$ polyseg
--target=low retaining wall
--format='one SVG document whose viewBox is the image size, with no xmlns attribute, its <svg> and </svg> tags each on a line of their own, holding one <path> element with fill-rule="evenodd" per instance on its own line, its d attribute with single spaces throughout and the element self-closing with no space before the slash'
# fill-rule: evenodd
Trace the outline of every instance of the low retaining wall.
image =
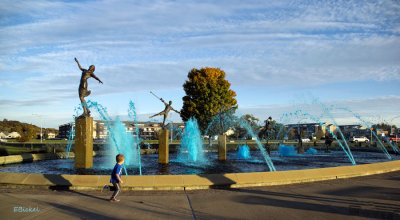
<svg viewBox="0 0 400 220">
<path fill-rule="evenodd" d="M 66 157 L 66 153 L 64 152 L 60 152 L 58 153 L 47 153 L 31 154 L 27 153 L 19 155 L 1 156 L 0 157 L 0 165 L 3 165 L 17 163 L 30 162 L 42 160 L 57 159 L 65 159 Z M 75 157 L 74 152 L 70 152 L 68 156 L 69 158 L 73 158 Z M 93 151 L 93 156 L 96 156 L 96 152 Z"/>
<path fill-rule="evenodd" d="M 41 153 L 39 154 L 23 154 L 19 155 L 3 156 L 0 157 L 0 164 L 2 165 L 16 163 L 29 162 L 41 160 L 52 159 L 56 159 L 58 158 L 57 154 L 49 153 Z"/>
<path fill-rule="evenodd" d="M 234 188 L 258 186 L 265 186 L 280 185 L 337 179 L 354 177 L 370 175 L 396 171 L 400 170 L 400 161 L 393 161 L 389 162 L 361 165 L 314 169 L 286 171 L 272 172 L 239 173 L 221 174 L 189 175 L 155 175 L 133 176 L 122 176 L 123 181 L 124 179 L 123 190 L 187 190 L 217 188 L 229 187 Z M 61 175 L 39 174 L 13 173 L 0 173 L 0 185 L 15 188 L 19 187 L 38 188 L 54 188 L 73 189 L 77 190 L 82 189 L 90 189 L 97 190 L 101 189 L 104 184 L 108 184 L 110 179 L 110 175 Z"/>
</svg>

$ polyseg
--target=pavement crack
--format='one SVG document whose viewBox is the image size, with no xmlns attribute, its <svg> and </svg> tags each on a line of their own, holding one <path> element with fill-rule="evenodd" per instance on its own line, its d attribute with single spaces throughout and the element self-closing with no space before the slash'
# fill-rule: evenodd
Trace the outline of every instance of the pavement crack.
<svg viewBox="0 0 400 220">
<path fill-rule="evenodd" d="M 192 207 L 190 199 L 186 191 L 185 187 L 184 186 L 184 191 L 187 198 L 188 203 L 192 214 L 193 219 L 196 220 L 196 216 Z"/>
</svg>

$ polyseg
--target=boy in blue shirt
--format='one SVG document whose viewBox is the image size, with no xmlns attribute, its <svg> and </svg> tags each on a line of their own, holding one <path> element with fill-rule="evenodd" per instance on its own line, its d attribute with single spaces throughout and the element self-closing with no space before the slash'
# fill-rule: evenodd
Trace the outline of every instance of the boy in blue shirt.
<svg viewBox="0 0 400 220">
<path fill-rule="evenodd" d="M 122 165 L 124 162 L 124 155 L 120 154 L 119 153 L 116 157 L 116 163 L 112 172 L 111 175 L 110 183 L 112 183 L 114 187 L 114 192 L 112 196 L 109 201 L 112 202 L 117 202 L 121 200 L 116 199 L 116 197 L 119 193 L 121 190 L 121 184 L 123 184 L 123 180 L 121 179 L 122 169 Z M 107 184 L 104 188 L 106 188 Z"/>
</svg>

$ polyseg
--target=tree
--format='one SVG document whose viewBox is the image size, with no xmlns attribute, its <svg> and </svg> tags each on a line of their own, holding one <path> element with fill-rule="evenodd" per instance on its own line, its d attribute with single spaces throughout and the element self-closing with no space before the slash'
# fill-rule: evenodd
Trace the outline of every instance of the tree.
<svg viewBox="0 0 400 220">
<path fill-rule="evenodd" d="M 212 121 L 214 116 L 228 112 L 232 115 L 237 108 L 236 93 L 230 89 L 230 83 L 225 78 L 225 72 L 218 68 L 213 68 L 205 67 L 207 68 L 193 69 L 188 73 L 188 80 L 184 83 L 183 87 L 186 94 L 183 98 L 183 106 L 181 112 L 181 118 L 185 121 L 194 116 L 198 121 L 200 130 L 204 133 L 207 128 L 209 123 Z M 224 133 L 229 127 L 224 126 Z"/>
<path fill-rule="evenodd" d="M 35 134 L 35 127 L 31 125 L 27 124 L 26 126 L 23 126 L 22 131 L 22 133 L 20 133 L 21 137 L 19 138 L 18 139 L 19 142 L 26 142 L 30 141 Z"/>
<path fill-rule="evenodd" d="M 396 126 L 395 125 L 391 125 L 383 123 L 378 124 L 372 126 L 375 128 L 376 130 L 376 128 L 381 129 L 385 131 L 391 131 L 392 128 L 396 129 Z"/>
<path fill-rule="evenodd" d="M 250 114 L 245 114 L 247 115 L 242 116 L 244 120 L 248 121 L 248 123 L 249 123 L 251 127 L 255 128 L 259 126 L 258 125 L 259 119 Z"/>
<path fill-rule="evenodd" d="M 246 114 L 246 115 L 241 116 L 240 120 L 246 121 L 255 132 L 259 127 L 258 123 L 259 119 L 250 114 Z M 243 138 L 249 132 L 239 123 L 234 123 L 235 137 L 238 138 Z"/>
</svg>

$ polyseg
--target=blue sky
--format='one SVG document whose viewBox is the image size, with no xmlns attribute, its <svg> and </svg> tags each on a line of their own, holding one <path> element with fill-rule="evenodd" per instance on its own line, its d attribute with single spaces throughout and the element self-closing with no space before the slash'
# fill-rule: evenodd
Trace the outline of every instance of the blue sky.
<svg viewBox="0 0 400 220">
<path fill-rule="evenodd" d="M 45 127 L 56 127 L 71 120 L 75 106 L 79 105 L 77 90 L 81 73 L 73 59 L 77 57 L 84 69 L 93 63 L 96 67 L 96 74 L 105 84 L 89 79 L 90 100 L 97 101 L 107 108 L 111 115 L 126 118 L 129 100 L 135 101 L 140 120 L 147 120 L 148 115 L 162 111 L 163 105 L 148 92 L 152 91 L 168 100 L 172 100 L 176 109 L 181 109 L 183 92 L 182 86 L 191 68 L 219 67 L 225 71 L 233 89 L 238 93 L 239 114 L 251 113 L 263 121 L 270 115 L 277 120 L 282 114 L 302 109 L 318 115 L 322 105 L 316 104 L 315 100 L 329 106 L 347 107 L 371 122 L 389 122 L 400 126 L 400 5 L 398 1 L 181 1 L 50 1 L 42 0 L 28 1 L 2 0 L 0 6 L 0 119 L 18 120 L 39 125 L 39 118 L 31 114 L 43 114 Z M 333 110 L 332 114 L 340 124 L 359 123 L 352 115 Z M 171 113 L 171 119 L 178 121 L 180 117 Z"/>
</svg>

